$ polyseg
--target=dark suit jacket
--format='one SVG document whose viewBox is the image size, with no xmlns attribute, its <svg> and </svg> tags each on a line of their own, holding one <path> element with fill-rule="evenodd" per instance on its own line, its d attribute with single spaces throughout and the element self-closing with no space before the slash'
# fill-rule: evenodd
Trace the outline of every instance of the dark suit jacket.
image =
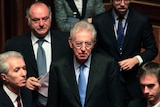
<svg viewBox="0 0 160 107">
<path fill-rule="evenodd" d="M 111 58 L 107 56 L 108 55 L 104 56 L 101 54 L 93 54 L 91 60 L 91 64 L 89 74 L 87 87 L 87 91 L 85 103 L 85 107 L 123 107 L 125 106 L 121 106 L 122 103 L 121 98 L 122 100 L 121 95 L 119 92 L 120 85 L 119 76 L 117 72 L 117 63 Z M 69 57 L 67 57 L 64 59 L 57 61 L 59 62 L 54 63 L 53 67 L 50 72 L 49 88 L 48 101 L 47 107 L 81 107 L 81 105 L 78 90 L 73 62 L 73 56 Z"/>
<path fill-rule="evenodd" d="M 31 35 L 32 34 L 29 33 L 25 34 L 21 36 L 17 36 L 7 41 L 7 43 L 4 49 L 4 51 L 14 50 L 19 52 L 24 56 L 25 64 L 26 62 L 27 73 L 27 77 L 32 77 L 30 76 L 38 77 L 38 70 L 36 62 L 36 58 L 35 57 L 33 48 L 31 40 Z M 69 33 L 60 32 L 54 31 L 51 30 L 51 42 L 52 58 L 51 63 L 55 61 L 69 53 L 70 47 L 69 49 L 68 41 Z M 34 96 L 35 98 L 33 99 L 37 99 L 37 92 L 34 92 Z M 46 54 L 47 56 L 47 53 Z"/>
<path fill-rule="evenodd" d="M 150 107 L 148 106 L 147 106 L 147 102 L 146 98 L 142 97 L 144 98 L 140 98 L 132 100 L 129 104 L 128 107 Z"/>
<path fill-rule="evenodd" d="M 118 46 L 115 35 L 114 30 L 113 20 L 114 20 L 112 16 L 112 10 L 107 11 L 104 13 L 97 16 L 93 18 L 93 23 L 97 31 L 98 35 L 98 39 L 96 49 L 99 51 L 107 53 L 112 56 L 118 61 L 128 58 L 138 55 L 140 55 L 142 58 L 144 62 L 144 63 L 151 60 L 156 56 L 158 51 L 156 45 L 156 44 L 152 31 L 152 27 L 150 22 L 149 21 L 148 17 L 145 16 L 131 9 L 129 10 L 128 19 L 128 24 L 125 37 L 124 36 L 123 51 L 121 56 L 118 50 Z M 138 70 L 139 66 L 138 65 L 129 71 L 125 72 L 122 73 L 126 86 L 132 98 L 142 95 L 141 90 L 138 84 L 138 80 L 136 77 Z M 143 48 L 146 50 L 143 52 L 141 52 L 141 48 Z"/>
<path fill-rule="evenodd" d="M 23 105 L 23 107 L 35 107 L 37 106 L 33 105 L 33 103 L 32 99 L 33 101 L 31 91 L 24 87 L 22 88 L 21 89 L 21 94 Z M 14 107 L 14 106 L 11 100 L 2 87 L 0 87 L 0 100 L 1 98 L 0 103 L 0 107 Z"/>
</svg>

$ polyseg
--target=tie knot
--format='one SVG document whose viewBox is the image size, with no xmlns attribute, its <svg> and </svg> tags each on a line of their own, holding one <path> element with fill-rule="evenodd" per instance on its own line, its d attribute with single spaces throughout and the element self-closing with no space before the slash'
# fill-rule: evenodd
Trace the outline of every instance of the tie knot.
<svg viewBox="0 0 160 107">
<path fill-rule="evenodd" d="M 118 19 L 120 21 L 121 21 L 125 18 L 123 16 L 119 16 Z"/>
<path fill-rule="evenodd" d="M 21 107 L 20 96 L 18 95 L 16 100 L 17 102 L 17 107 Z"/>
<path fill-rule="evenodd" d="M 45 40 L 43 39 L 39 39 L 37 42 L 39 46 L 43 46 L 41 45 L 43 44 Z"/>
<path fill-rule="evenodd" d="M 18 95 L 16 99 L 16 101 L 20 101 L 20 96 Z"/>
<path fill-rule="evenodd" d="M 81 64 L 81 65 L 79 66 L 80 70 L 84 71 L 82 70 L 87 66 L 85 64 Z"/>
</svg>

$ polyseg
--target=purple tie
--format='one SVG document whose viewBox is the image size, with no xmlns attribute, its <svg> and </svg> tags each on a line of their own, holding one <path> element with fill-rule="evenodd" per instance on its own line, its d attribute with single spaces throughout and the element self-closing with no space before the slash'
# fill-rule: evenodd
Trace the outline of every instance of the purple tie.
<svg viewBox="0 0 160 107">
<path fill-rule="evenodd" d="M 21 105 L 20 98 L 20 97 L 19 94 L 16 100 L 17 102 L 17 107 L 22 107 Z"/>
</svg>

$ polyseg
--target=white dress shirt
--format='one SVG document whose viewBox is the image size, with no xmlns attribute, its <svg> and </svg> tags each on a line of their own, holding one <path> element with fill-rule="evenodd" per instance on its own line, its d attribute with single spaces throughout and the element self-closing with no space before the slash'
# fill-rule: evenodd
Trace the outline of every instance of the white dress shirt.
<svg viewBox="0 0 160 107">
<path fill-rule="evenodd" d="M 159 101 L 156 105 L 152 106 L 149 107 L 160 107 L 160 103 Z"/>
<path fill-rule="evenodd" d="M 88 83 L 88 79 L 90 67 L 91 59 L 91 54 L 88 59 L 84 64 L 85 64 L 85 67 L 83 71 L 84 71 L 85 79 L 86 79 L 86 83 Z M 79 71 L 80 67 L 79 69 L 80 65 L 81 64 L 78 64 L 74 56 L 74 66 L 76 78 L 76 79 L 78 85 L 78 80 L 80 72 L 79 73 L 80 69 Z"/>
<path fill-rule="evenodd" d="M 43 48 L 45 52 L 46 57 L 47 71 L 48 73 L 49 71 L 51 62 L 52 58 L 51 60 L 52 56 L 52 55 L 51 51 L 52 53 L 51 45 L 51 38 L 50 31 L 47 36 L 44 38 L 45 40 L 43 44 L 42 45 Z M 37 42 L 39 39 L 33 35 L 33 32 L 31 37 L 32 43 L 32 44 L 34 51 L 35 57 L 37 60 L 37 56 L 38 44 Z"/>
</svg>

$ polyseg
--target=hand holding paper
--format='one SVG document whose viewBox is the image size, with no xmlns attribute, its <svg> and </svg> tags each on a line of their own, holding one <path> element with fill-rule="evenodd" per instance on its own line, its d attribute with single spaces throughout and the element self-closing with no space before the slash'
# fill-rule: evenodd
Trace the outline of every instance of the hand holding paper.
<svg viewBox="0 0 160 107">
<path fill-rule="evenodd" d="M 43 95 L 43 96 L 48 97 L 48 86 L 49 82 L 48 84 L 49 80 L 49 72 L 46 73 L 46 74 L 39 79 L 40 84 L 41 82 L 41 87 L 39 87 L 38 92 Z"/>
</svg>

